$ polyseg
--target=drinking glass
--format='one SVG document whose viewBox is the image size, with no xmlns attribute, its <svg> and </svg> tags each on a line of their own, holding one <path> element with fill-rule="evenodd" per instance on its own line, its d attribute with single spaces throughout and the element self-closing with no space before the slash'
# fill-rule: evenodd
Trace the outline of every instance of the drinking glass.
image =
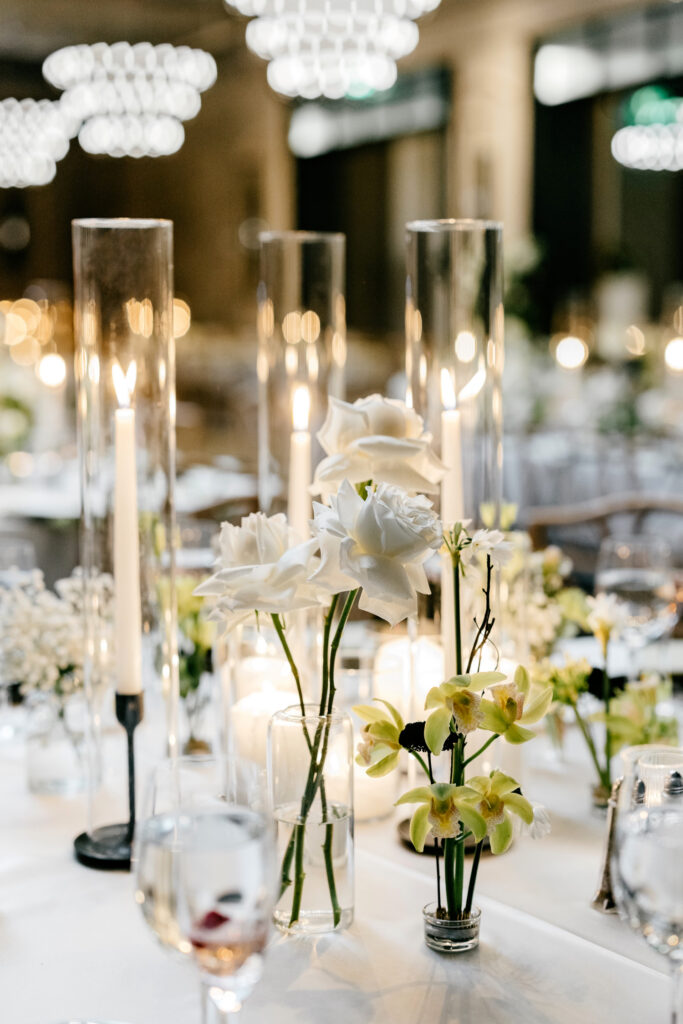
<svg viewBox="0 0 683 1024">
<path fill-rule="evenodd" d="M 683 854 L 683 749 L 649 751 L 636 760 L 626 764 L 617 807 L 617 818 L 611 868 L 615 898 L 621 916 L 659 953 L 667 957 L 672 977 L 671 1024 L 683 1024 Z"/>
<path fill-rule="evenodd" d="M 191 757 L 165 761 L 153 772 L 136 832 L 134 857 L 136 862 L 136 899 L 149 926 L 161 944 L 176 953 L 193 958 L 200 972 L 203 1024 L 222 1024 L 233 1019 L 261 976 L 264 949 L 268 940 L 275 890 L 274 834 L 271 823 L 254 811 L 229 802 L 226 766 L 218 759 Z"/>
<path fill-rule="evenodd" d="M 637 650 L 669 633 L 675 624 L 677 616 L 676 591 L 669 546 L 659 538 L 646 536 L 628 537 L 609 537 L 601 543 L 596 570 L 595 588 L 597 593 L 614 594 L 622 606 L 625 614 L 622 637 L 629 650 L 631 664 Z"/>
</svg>

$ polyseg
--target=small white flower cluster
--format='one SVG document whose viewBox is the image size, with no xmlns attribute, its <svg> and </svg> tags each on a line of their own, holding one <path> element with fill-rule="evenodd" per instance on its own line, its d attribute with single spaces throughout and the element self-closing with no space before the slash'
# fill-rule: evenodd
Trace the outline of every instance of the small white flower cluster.
<svg viewBox="0 0 683 1024">
<path fill-rule="evenodd" d="M 82 686 L 85 645 L 84 587 L 81 571 L 77 569 L 72 576 L 56 583 L 57 594 L 45 588 L 43 574 L 39 571 L 28 573 L 12 587 L 0 590 L 0 668 L 3 683 L 19 683 L 24 692 L 35 690 L 52 691 L 65 696 Z M 111 638 L 113 614 L 113 581 L 109 575 L 101 575 L 93 580 L 88 589 L 94 611 L 101 618 L 102 632 L 101 640 L 111 652 Z"/>
</svg>

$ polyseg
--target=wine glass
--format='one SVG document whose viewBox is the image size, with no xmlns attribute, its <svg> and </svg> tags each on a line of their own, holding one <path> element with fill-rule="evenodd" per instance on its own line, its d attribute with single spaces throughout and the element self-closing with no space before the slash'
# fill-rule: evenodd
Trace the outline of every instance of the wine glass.
<svg viewBox="0 0 683 1024">
<path fill-rule="evenodd" d="M 626 765 L 619 793 L 615 834 L 611 865 L 614 895 L 621 916 L 659 953 L 667 957 L 672 977 L 672 999 L 671 1024 L 683 1024 L 683 853 L 683 749 L 649 751 Z"/>
<path fill-rule="evenodd" d="M 640 535 L 636 536 L 607 538 L 601 543 L 596 570 L 595 587 L 597 593 L 614 594 L 623 608 L 624 618 L 621 635 L 629 650 L 631 665 L 637 650 L 669 633 L 675 624 L 677 616 L 676 588 L 671 562 L 671 550 L 664 541 L 656 537 Z"/>
<path fill-rule="evenodd" d="M 136 899 L 149 926 L 162 944 L 178 954 L 192 957 L 200 970 L 203 1024 L 221 1024 L 233 1019 L 261 976 L 264 950 L 268 940 L 275 893 L 275 853 L 273 824 L 254 811 L 228 802 L 225 767 L 219 759 L 190 757 L 163 762 L 154 772 L 145 799 L 145 808 L 136 830 L 134 857 L 136 864 Z"/>
</svg>

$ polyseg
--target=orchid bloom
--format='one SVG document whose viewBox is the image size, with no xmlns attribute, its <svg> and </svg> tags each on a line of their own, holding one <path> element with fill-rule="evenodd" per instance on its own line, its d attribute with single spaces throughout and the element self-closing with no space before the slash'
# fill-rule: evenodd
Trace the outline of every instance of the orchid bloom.
<svg viewBox="0 0 683 1024">
<path fill-rule="evenodd" d="M 551 685 L 541 686 L 532 686 L 528 672 L 520 665 L 515 672 L 514 681 L 491 686 L 488 692 L 491 699 L 482 699 L 481 708 L 483 713 L 482 728 L 502 736 L 510 743 L 522 743 L 534 738 L 535 733 L 524 726 L 539 722 L 549 710 L 553 700 L 553 689 Z"/>
<path fill-rule="evenodd" d="M 464 829 L 471 831 L 478 843 L 486 834 L 487 828 L 485 817 L 472 805 L 479 797 L 478 791 L 467 786 L 460 786 L 444 783 L 435 783 L 429 786 L 415 788 L 401 796 L 396 804 L 416 803 L 420 804 L 413 814 L 410 826 L 410 838 L 416 850 L 422 852 L 429 831 L 436 838 L 446 839 L 458 837 Z"/>
<path fill-rule="evenodd" d="M 440 754 L 451 729 L 451 721 L 454 720 L 456 732 L 467 734 L 480 726 L 483 720 L 482 701 L 481 694 L 471 690 L 481 690 L 506 678 L 504 674 L 499 672 L 480 672 L 469 675 L 454 676 L 449 680 L 429 690 L 425 703 L 425 710 L 433 709 L 425 724 L 425 742 L 434 755 Z"/>
<path fill-rule="evenodd" d="M 488 776 L 478 776 L 467 780 L 467 788 L 477 793 L 478 801 L 473 803 L 473 808 L 484 819 L 493 855 L 503 853 L 510 845 L 513 835 L 513 829 L 509 811 L 515 814 L 526 824 L 531 826 L 534 821 L 534 812 L 531 804 L 518 792 L 519 786 L 517 781 L 496 769 Z"/>
<path fill-rule="evenodd" d="M 354 706 L 352 710 L 366 723 L 362 729 L 357 751 L 356 763 L 366 769 L 367 776 L 379 777 L 387 774 L 398 766 L 401 747 L 399 737 L 404 728 L 403 719 L 395 707 L 386 701 L 375 698 L 389 710 L 389 714 L 382 709 L 369 705 Z"/>
<path fill-rule="evenodd" d="M 588 626 L 598 640 L 605 658 L 609 640 L 620 632 L 624 619 L 624 612 L 623 607 L 614 594 L 601 593 L 594 597 L 587 597 L 589 611 L 586 622 Z"/>
</svg>

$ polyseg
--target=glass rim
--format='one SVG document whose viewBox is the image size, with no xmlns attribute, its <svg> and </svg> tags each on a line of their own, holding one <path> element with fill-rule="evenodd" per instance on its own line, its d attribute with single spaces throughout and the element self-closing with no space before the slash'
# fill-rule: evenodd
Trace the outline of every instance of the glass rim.
<svg viewBox="0 0 683 1024">
<path fill-rule="evenodd" d="M 296 703 L 282 709 L 275 711 L 271 717 L 271 723 L 277 721 L 289 723 L 314 722 L 322 720 L 328 720 L 333 723 L 344 721 L 347 717 L 345 713 L 334 706 L 329 714 L 326 713 L 320 714 L 319 705 L 314 703 L 304 703 L 304 709 L 305 713 L 302 716 L 301 705 Z"/>
<path fill-rule="evenodd" d="M 437 901 L 433 901 L 423 906 L 422 912 L 424 917 L 434 917 L 438 923 L 446 926 L 451 925 L 459 925 L 464 927 L 473 923 L 481 918 L 481 908 L 475 904 L 473 904 L 468 918 L 452 920 L 448 918 L 436 918 L 436 914 L 438 907 Z"/>
<path fill-rule="evenodd" d="M 666 752 L 670 752 L 675 751 L 680 748 L 668 746 L 664 744 L 649 743 L 651 744 L 638 744 L 626 747 L 619 751 L 617 756 L 619 757 L 625 766 L 630 768 L 636 765 L 644 756 Z"/>
<path fill-rule="evenodd" d="M 647 768 L 668 768 L 674 765 L 683 765 L 683 748 L 679 747 L 660 748 L 660 749 L 647 751 L 640 756 L 637 760 L 637 766 Z"/>
<path fill-rule="evenodd" d="M 405 229 L 417 233 L 436 233 L 441 232 L 446 233 L 463 231 L 503 231 L 503 222 L 494 220 L 470 218 L 445 218 L 443 219 L 419 219 L 406 222 Z"/>
<path fill-rule="evenodd" d="M 92 229 L 110 229 L 115 228 L 136 229 L 167 228 L 173 226 L 173 220 L 165 218 L 138 218 L 116 217 L 114 218 L 75 218 L 71 220 L 72 227 Z"/>
<path fill-rule="evenodd" d="M 341 232 L 325 232 L 302 230 L 268 230 L 259 233 L 258 237 L 260 245 L 272 241 L 296 241 L 305 243 L 308 242 L 345 242 L 346 238 L 345 234 Z"/>
<path fill-rule="evenodd" d="M 601 541 L 601 545 L 605 550 L 610 549 L 617 550 L 622 545 L 636 549 L 642 549 L 650 546 L 654 548 L 658 547 L 665 550 L 671 554 L 672 550 L 670 543 L 663 537 L 647 534 L 614 534 L 606 537 Z"/>
</svg>

